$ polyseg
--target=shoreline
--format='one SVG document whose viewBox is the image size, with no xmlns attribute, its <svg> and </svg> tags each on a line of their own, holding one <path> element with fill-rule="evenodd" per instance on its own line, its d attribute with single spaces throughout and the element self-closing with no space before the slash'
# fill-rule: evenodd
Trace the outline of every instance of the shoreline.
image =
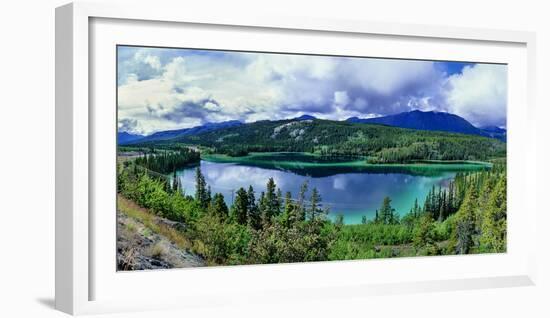
<svg viewBox="0 0 550 318">
<path fill-rule="evenodd" d="M 484 161 L 464 160 L 420 160 L 408 163 L 368 163 L 366 158 L 362 158 L 357 160 L 330 162 L 311 162 L 295 160 L 283 160 L 265 159 L 261 157 L 269 157 L 275 155 L 301 155 L 314 158 L 323 156 L 300 152 L 273 152 L 259 153 L 255 152 L 248 155 L 239 157 L 233 157 L 223 154 L 209 154 L 201 156 L 201 160 L 217 163 L 229 163 L 259 165 L 271 165 L 275 167 L 288 168 L 362 168 L 369 170 L 373 170 L 387 168 L 412 168 L 425 168 L 437 170 L 447 170 L 450 168 L 459 169 L 474 170 L 491 168 L 493 163 Z"/>
</svg>

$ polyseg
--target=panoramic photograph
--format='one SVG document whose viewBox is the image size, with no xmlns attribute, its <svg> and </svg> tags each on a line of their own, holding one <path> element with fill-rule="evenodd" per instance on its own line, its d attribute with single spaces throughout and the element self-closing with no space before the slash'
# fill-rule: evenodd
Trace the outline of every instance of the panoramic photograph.
<svg viewBox="0 0 550 318">
<path fill-rule="evenodd" d="M 122 271 L 233 265 L 264 264 L 493 253 L 505 253 L 507 248 L 506 163 L 507 115 L 507 64 L 420 60 L 173 48 L 162 48 L 118 45 L 117 53 L 117 270 Z"/>
</svg>

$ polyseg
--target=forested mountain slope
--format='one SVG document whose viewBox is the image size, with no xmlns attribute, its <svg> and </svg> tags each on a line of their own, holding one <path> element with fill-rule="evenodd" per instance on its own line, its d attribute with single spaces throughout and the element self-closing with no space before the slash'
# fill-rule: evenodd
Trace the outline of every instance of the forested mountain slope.
<svg viewBox="0 0 550 318">
<path fill-rule="evenodd" d="M 236 156 L 245 155 L 249 152 L 311 152 L 331 156 L 367 156 L 371 162 L 405 162 L 417 160 L 485 160 L 506 155 L 506 144 L 498 140 L 479 136 L 444 132 L 407 129 L 374 124 L 354 123 L 315 119 L 301 120 L 262 121 L 206 132 L 201 134 L 139 144 L 143 146 L 164 146 L 172 144 L 188 144 L 208 147 L 214 152 Z"/>
</svg>

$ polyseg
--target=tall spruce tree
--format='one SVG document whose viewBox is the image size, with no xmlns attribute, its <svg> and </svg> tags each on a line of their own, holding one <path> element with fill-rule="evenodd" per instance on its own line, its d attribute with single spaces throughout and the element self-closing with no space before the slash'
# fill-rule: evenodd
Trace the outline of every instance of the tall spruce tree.
<svg viewBox="0 0 550 318">
<path fill-rule="evenodd" d="M 205 199 L 205 201 L 209 204 L 212 200 L 212 194 L 210 185 L 208 185 L 207 188 Z"/>
<path fill-rule="evenodd" d="M 267 183 L 265 195 L 263 204 L 264 222 L 268 224 L 271 223 L 273 217 L 277 216 L 279 213 L 279 199 L 276 192 L 276 185 L 273 178 L 269 178 Z"/>
<path fill-rule="evenodd" d="M 486 208 L 483 212 L 481 227 L 481 233 L 480 242 L 482 250 L 492 252 L 506 252 L 507 232 L 507 210 L 506 187 L 506 176 L 502 174 L 490 195 L 488 203 Z"/>
<path fill-rule="evenodd" d="M 420 208 L 418 203 L 418 199 L 416 198 L 415 197 L 414 205 L 412 210 L 412 214 L 414 218 L 417 218 L 419 216 L 420 212 Z"/>
<path fill-rule="evenodd" d="M 258 205 L 261 222 L 261 227 L 266 227 L 270 225 L 270 221 L 269 214 L 268 210 L 269 210 L 268 204 L 268 200 L 266 199 L 265 192 L 262 191 L 259 196 Z"/>
<path fill-rule="evenodd" d="M 437 218 L 437 214 L 435 213 L 439 212 L 438 207 L 438 199 L 435 187 L 435 185 L 433 185 L 432 188 L 430 200 L 430 208 L 431 206 L 430 212 L 432 216 L 433 219 Z"/>
<path fill-rule="evenodd" d="M 431 188 L 427 195 L 424 204 L 423 211 L 426 213 L 431 213 L 432 209 L 431 202 L 432 204 L 432 191 Z"/>
<path fill-rule="evenodd" d="M 441 222 L 446 218 L 447 200 L 446 196 L 446 192 L 445 190 L 441 191 L 440 189 L 440 198 L 441 196 L 440 203 L 439 212 L 438 221 Z"/>
<path fill-rule="evenodd" d="M 217 193 L 213 196 L 212 203 L 209 208 L 210 212 L 210 214 L 214 215 L 218 217 L 222 220 L 227 220 L 229 215 L 229 211 L 224 199 L 224 197 L 221 193 Z"/>
<path fill-rule="evenodd" d="M 322 200 L 321 196 L 316 187 L 312 188 L 312 192 L 310 200 L 309 219 L 312 221 L 318 219 L 323 212 L 322 205 L 321 200 L 322 202 Z"/>
<path fill-rule="evenodd" d="M 286 192 L 285 197 L 284 206 L 284 210 L 282 214 L 281 219 L 282 224 L 286 227 L 291 227 L 296 221 L 296 206 L 292 200 L 291 193 L 292 192 Z"/>
<path fill-rule="evenodd" d="M 278 187 L 276 192 L 277 200 L 277 208 L 276 215 L 280 215 L 282 212 L 284 208 L 284 199 L 282 194 L 282 190 L 279 188 Z"/>
<path fill-rule="evenodd" d="M 248 196 L 247 191 L 242 187 L 237 190 L 236 195 L 235 201 L 233 209 L 233 220 L 239 224 L 243 225 L 247 224 L 248 206 L 249 208 Z"/>
<path fill-rule="evenodd" d="M 455 190 L 454 181 L 451 181 L 449 184 L 448 196 L 447 201 L 448 207 L 447 212 L 447 216 L 448 216 L 456 211 L 455 208 L 455 200 L 454 202 Z"/>
<path fill-rule="evenodd" d="M 455 226 L 451 235 L 451 242 L 450 246 L 454 246 L 454 251 L 458 254 L 468 254 L 474 246 L 475 224 L 475 211 L 478 205 L 476 188 L 473 183 L 466 192 L 462 203 L 456 215 Z"/>
<path fill-rule="evenodd" d="M 176 170 L 174 169 L 172 177 L 172 182 L 171 189 L 168 191 L 166 192 L 173 193 L 179 193 L 181 190 L 180 181 L 178 176 L 177 178 Z"/>
<path fill-rule="evenodd" d="M 255 193 L 253 187 L 250 185 L 247 192 L 248 202 L 247 213 L 248 211 L 248 222 L 249 226 L 256 230 L 260 229 L 261 227 L 261 217 L 259 209 L 257 203 L 256 205 Z"/>
<path fill-rule="evenodd" d="M 207 187 L 204 177 L 201 171 L 200 167 L 197 167 L 195 171 L 195 200 L 199 203 L 202 208 L 207 208 L 210 202 L 210 199 L 208 198 Z"/>
<path fill-rule="evenodd" d="M 391 200 L 389 197 L 385 197 L 383 201 L 379 212 L 378 213 L 379 222 L 385 224 L 394 224 L 398 223 L 398 220 L 395 211 L 396 210 L 392 208 L 391 204 Z"/>
<path fill-rule="evenodd" d="M 306 210 L 306 194 L 308 190 L 308 181 L 306 180 L 301 186 L 300 188 L 298 200 L 298 205 L 296 213 L 296 218 L 298 222 L 304 221 L 305 220 Z"/>
</svg>

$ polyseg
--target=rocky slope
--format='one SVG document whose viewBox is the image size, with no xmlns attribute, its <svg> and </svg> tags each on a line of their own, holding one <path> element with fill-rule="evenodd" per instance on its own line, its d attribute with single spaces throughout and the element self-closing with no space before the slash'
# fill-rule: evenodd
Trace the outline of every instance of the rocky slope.
<svg viewBox="0 0 550 318">
<path fill-rule="evenodd" d="M 205 266 L 205 262 L 201 257 L 186 250 L 180 248 L 164 236 L 155 233 L 141 222 L 120 212 L 117 212 L 117 266 L 118 270 L 135 270 L 158 269 L 179 268 Z M 173 222 L 158 217 L 154 220 L 160 224 L 177 227 L 179 226 Z"/>
</svg>

